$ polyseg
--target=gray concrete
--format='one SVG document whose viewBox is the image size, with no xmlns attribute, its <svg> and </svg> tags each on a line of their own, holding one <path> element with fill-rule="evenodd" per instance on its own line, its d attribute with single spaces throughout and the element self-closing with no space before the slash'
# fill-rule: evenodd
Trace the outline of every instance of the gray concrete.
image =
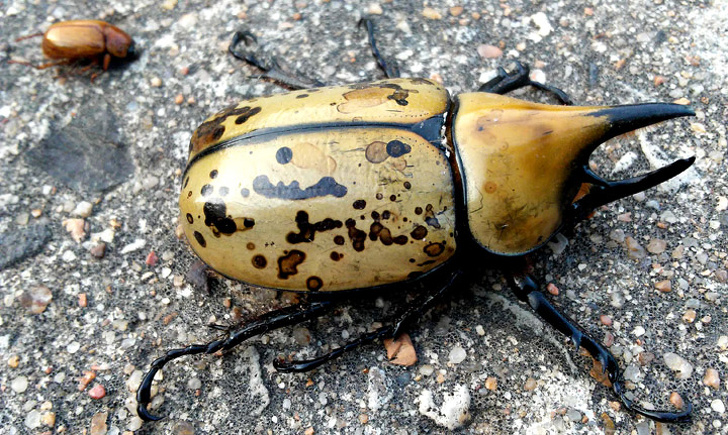
<svg viewBox="0 0 728 435">
<path fill-rule="evenodd" d="M 423 2 L 261 1 L 113 1 L 109 3 L 5 1 L 0 9 L 0 224 L 3 263 L 0 273 L 0 433 L 118 433 L 138 428 L 132 396 L 140 373 L 165 349 L 211 338 L 208 321 L 226 324 L 277 306 L 275 293 L 220 279 L 209 294 L 193 289 L 184 278 L 196 258 L 175 235 L 178 191 L 191 131 L 209 115 L 243 98 L 281 92 L 275 85 L 248 77 L 256 71 L 225 53 L 234 29 L 252 29 L 285 66 L 332 85 L 381 78 L 356 22 L 363 13 L 374 13 L 382 52 L 397 57 L 403 76 L 439 77 L 453 94 L 475 89 L 498 67 L 516 59 L 539 67 L 538 77 L 569 92 L 578 104 L 609 104 L 686 99 L 699 114 L 601 147 L 592 160 L 600 174 L 624 178 L 684 156 L 697 155 L 697 164 L 676 183 L 610 204 L 568 236 L 568 244 L 544 248 L 532 258 L 535 275 L 555 283 L 561 291 L 550 299 L 595 336 L 609 340 L 642 405 L 670 407 L 669 394 L 676 390 L 695 405 L 693 424 L 668 427 L 672 434 L 726 433 L 728 339 L 726 305 L 726 238 L 728 191 L 725 178 L 727 3 L 720 1 L 641 0 L 633 2 L 531 2 L 445 1 L 423 16 Z M 274 372 L 270 361 L 279 355 L 311 356 L 356 335 L 393 313 L 402 299 L 359 299 L 318 322 L 267 334 L 223 357 L 185 358 L 165 370 L 154 405 L 169 418 L 140 428 L 138 433 L 439 433 L 447 429 L 419 409 L 430 391 L 436 415 L 447 394 L 470 396 L 469 424 L 458 430 L 467 433 L 605 433 L 604 412 L 621 433 L 654 434 L 659 425 L 614 407 L 612 394 L 588 375 L 589 359 L 576 356 L 570 343 L 542 324 L 508 292 L 498 270 L 483 273 L 478 283 L 437 307 L 411 333 L 420 358 L 416 366 L 406 369 L 388 364 L 382 345 L 374 344 L 310 374 L 284 375 Z M 69 69 L 39 71 L 5 62 L 9 57 L 43 62 L 38 39 L 14 43 L 19 36 L 45 29 L 52 21 L 97 17 L 114 23 L 133 35 L 143 52 L 135 63 L 103 74 L 91 83 L 86 74 L 54 79 Z M 77 244 L 62 223 L 69 218 L 84 219 L 88 229 Z M 503 45 L 501 57 L 484 60 L 477 52 L 480 44 Z M 722 381 L 717 390 L 702 383 L 707 369 L 716 369 Z M 105 237 L 109 241 L 102 260 L 90 254 Z M 97 376 L 80 392 L 79 382 L 86 370 Z M 93 400 L 88 392 L 100 384 L 106 396 Z M 627 250 L 625 238 L 632 237 L 643 250 Z M 160 258 L 154 266 L 145 264 L 151 250 Z M 599 320 L 602 314 L 611 317 L 611 327 Z M 535 380 L 535 390 L 525 388 L 528 378 Z M 52 154 L 57 165 L 42 159 Z M 527 91 L 522 98 L 541 98 Z"/>
</svg>

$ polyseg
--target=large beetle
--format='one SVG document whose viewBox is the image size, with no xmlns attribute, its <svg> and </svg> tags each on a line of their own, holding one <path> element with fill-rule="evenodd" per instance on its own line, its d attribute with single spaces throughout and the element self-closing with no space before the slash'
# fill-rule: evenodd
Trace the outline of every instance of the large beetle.
<svg viewBox="0 0 728 435">
<path fill-rule="evenodd" d="M 208 118 L 193 134 L 179 201 L 181 222 L 192 248 L 205 263 L 225 276 L 260 286 L 306 293 L 313 298 L 300 304 L 276 310 L 228 332 L 219 340 L 169 351 L 153 362 L 137 393 L 138 413 L 144 420 L 159 420 L 147 410 L 154 376 L 166 363 L 181 356 L 227 350 L 251 337 L 320 316 L 332 306 L 325 294 L 358 289 L 365 296 L 378 289 L 401 291 L 425 280 L 431 290 L 413 301 L 394 321 L 318 358 L 302 361 L 275 360 L 274 367 L 283 372 L 305 372 L 374 339 L 395 337 L 460 280 L 465 271 L 503 263 L 521 265 L 505 268 L 508 281 L 515 294 L 546 321 L 600 361 L 615 394 L 627 409 L 661 422 L 688 421 L 692 407 L 689 403 L 676 412 L 643 409 L 627 397 L 617 361 L 605 347 L 556 309 L 522 267 L 523 256 L 543 246 L 563 229 L 572 227 L 604 204 L 649 189 L 685 171 L 695 158 L 682 159 L 648 174 L 617 182 L 603 179 L 588 168 L 589 155 L 606 140 L 669 119 L 695 115 L 692 109 L 682 105 L 657 103 L 596 107 L 573 106 L 564 91 L 530 80 L 528 68 L 518 63 L 511 74 L 503 70 L 476 92 L 451 97 L 441 85 L 428 79 L 390 79 L 371 83 L 303 89 L 289 93 L 245 100 Z M 265 71 L 264 75 L 294 88 L 305 88 L 307 82 L 283 73 L 275 61 L 266 64 L 238 45 L 254 42 L 251 34 L 238 32 L 229 51 Z M 534 86 L 553 94 L 563 105 L 538 104 L 500 95 L 525 86 Z M 388 77 L 397 76 L 396 69 L 386 63 L 377 50 L 370 21 L 366 22 L 373 52 Z"/>
</svg>

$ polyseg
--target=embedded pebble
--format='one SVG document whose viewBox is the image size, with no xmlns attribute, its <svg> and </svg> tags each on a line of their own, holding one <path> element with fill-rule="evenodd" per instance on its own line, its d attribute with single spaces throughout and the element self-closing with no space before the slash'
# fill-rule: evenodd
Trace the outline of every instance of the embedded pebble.
<svg viewBox="0 0 728 435">
<path fill-rule="evenodd" d="M 86 235 L 85 227 L 86 223 L 84 219 L 76 218 L 71 219 L 67 219 L 62 222 L 64 228 L 71 236 L 73 240 L 77 243 L 81 243 L 85 239 Z"/>
<path fill-rule="evenodd" d="M 367 10 L 367 14 L 372 15 L 379 15 L 383 14 L 383 10 L 381 6 L 381 5 L 374 3 L 368 6 Z"/>
<path fill-rule="evenodd" d="M 54 427 L 55 426 L 56 416 L 55 412 L 46 412 L 41 415 L 41 423 L 46 426 L 50 427 Z"/>
<path fill-rule="evenodd" d="M 533 378 L 529 377 L 526 381 L 524 385 L 524 390 L 527 391 L 531 391 L 535 390 L 537 386 L 537 381 Z"/>
<path fill-rule="evenodd" d="M 100 384 L 96 384 L 95 386 L 91 388 L 88 392 L 89 397 L 93 399 L 98 400 L 106 396 L 106 391 L 104 386 Z"/>
<path fill-rule="evenodd" d="M 467 351 L 460 346 L 456 346 L 451 349 L 449 356 L 449 362 L 453 364 L 458 364 L 465 360 L 467 356 Z"/>
<path fill-rule="evenodd" d="M 194 435 L 194 426 L 190 422 L 186 421 L 180 421 L 175 424 L 173 431 L 174 435 Z"/>
<path fill-rule="evenodd" d="M 630 236 L 625 237 L 625 245 L 627 249 L 627 255 L 631 258 L 637 260 L 642 259 L 646 257 L 645 249 L 641 246 L 637 240 Z"/>
<path fill-rule="evenodd" d="M 497 378 L 493 377 L 487 377 L 484 383 L 484 387 L 490 391 L 496 391 L 497 389 L 498 383 Z"/>
<path fill-rule="evenodd" d="M 422 12 L 422 15 L 426 18 L 433 20 L 439 20 L 443 17 L 442 16 L 439 12 L 434 9 L 429 7 L 425 7 Z"/>
<path fill-rule="evenodd" d="M 200 379 L 196 377 L 192 377 L 194 378 L 189 379 L 187 383 L 187 387 L 192 390 L 196 390 L 201 388 L 202 387 L 202 383 Z"/>
<path fill-rule="evenodd" d="M 676 377 L 679 379 L 688 379 L 691 375 L 693 370 L 693 366 L 686 360 L 680 356 L 672 352 L 668 352 L 663 355 L 663 359 L 666 365 L 673 371 L 677 372 Z"/>
<path fill-rule="evenodd" d="M 712 388 L 718 391 L 720 384 L 720 379 L 718 371 L 712 368 L 708 368 L 705 373 L 703 380 L 703 384 Z"/>
<path fill-rule="evenodd" d="M 419 373 L 423 376 L 431 376 L 434 371 L 434 367 L 429 364 L 425 364 L 419 367 Z"/>
<path fill-rule="evenodd" d="M 89 202 L 85 201 L 81 201 L 76 205 L 74 209 L 71 213 L 74 216 L 78 216 L 84 218 L 88 217 L 91 215 L 93 208 L 93 204 Z"/>
<path fill-rule="evenodd" d="M 24 422 L 25 426 L 31 429 L 35 429 L 41 426 L 40 412 L 36 410 L 31 410 L 26 416 Z"/>
<path fill-rule="evenodd" d="M 477 51 L 479 55 L 483 58 L 488 59 L 498 58 L 503 55 L 503 51 L 498 47 L 492 45 L 482 44 L 477 47 Z"/>
<path fill-rule="evenodd" d="M 28 380 L 26 376 L 19 376 L 11 381 L 11 389 L 15 392 L 19 394 L 23 393 L 27 390 L 28 384 Z"/>
<path fill-rule="evenodd" d="M 653 254 L 659 254 L 665 251 L 667 245 L 666 241 L 659 239 L 651 239 L 647 246 L 646 250 Z"/>
<path fill-rule="evenodd" d="M 681 410 L 684 406 L 684 401 L 679 393 L 676 392 L 672 392 L 669 398 L 670 403 L 676 408 Z"/>
<path fill-rule="evenodd" d="M 656 283 L 655 284 L 655 288 L 661 292 L 670 292 L 672 289 L 670 280 L 664 280 Z"/>
<path fill-rule="evenodd" d="M 52 292 L 48 287 L 42 285 L 31 287 L 22 294 L 19 299 L 22 306 L 26 308 L 31 314 L 40 314 L 44 312 L 49 304 L 52 300 Z"/>
<path fill-rule="evenodd" d="M 716 399 L 711 402 L 711 408 L 716 412 L 722 414 L 725 412 L 725 405 L 723 401 L 719 399 Z"/>
</svg>

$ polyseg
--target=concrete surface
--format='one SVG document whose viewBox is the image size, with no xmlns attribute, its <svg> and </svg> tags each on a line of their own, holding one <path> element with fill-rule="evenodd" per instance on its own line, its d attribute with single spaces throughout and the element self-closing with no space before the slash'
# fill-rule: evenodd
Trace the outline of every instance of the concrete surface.
<svg viewBox="0 0 728 435">
<path fill-rule="evenodd" d="M 49 2 L 0 1 L 0 290 L 0 433 L 125 433 L 338 433 L 371 434 L 439 433 L 450 430 L 440 408 L 466 409 L 471 421 L 455 431 L 466 433 L 663 433 L 727 433 L 728 338 L 726 304 L 726 115 L 727 3 L 723 1 L 638 0 L 633 2 L 447 1 L 426 3 L 410 0 L 372 2 L 326 1 L 173 1 Z M 550 299 L 594 335 L 609 342 L 641 403 L 670 408 L 670 392 L 679 392 L 695 406 L 693 423 L 666 427 L 614 407 L 614 396 L 588 374 L 589 360 L 575 355 L 571 344 L 542 324 L 507 291 L 499 271 L 484 272 L 479 282 L 435 308 L 411 333 L 420 361 L 408 369 L 389 364 L 381 344 L 372 345 L 309 374 L 289 375 L 275 373 L 270 361 L 280 355 L 311 356 L 355 336 L 393 313 L 402 299 L 359 299 L 317 322 L 266 334 L 222 357 L 185 358 L 166 369 L 153 406 L 168 419 L 140 427 L 132 397 L 141 373 L 163 350 L 214 337 L 206 323 L 228 324 L 280 305 L 274 293 L 223 279 L 214 280 L 210 294 L 193 288 L 185 277 L 196 259 L 183 241 L 176 238 L 177 194 L 191 132 L 208 116 L 242 98 L 283 91 L 273 84 L 248 77 L 256 71 L 225 53 L 233 31 L 248 27 L 289 68 L 333 85 L 382 78 L 355 23 L 367 12 L 375 18 L 382 52 L 397 59 L 403 75 L 441 79 L 452 93 L 475 90 L 496 68 L 517 59 L 536 67 L 535 76 L 568 91 L 578 104 L 609 104 L 686 99 L 698 114 L 601 147 L 591 161 L 600 173 L 622 179 L 684 156 L 697 155 L 696 165 L 676 183 L 608 205 L 566 238 L 531 257 L 537 276 L 556 284 L 560 291 Z M 7 62 L 8 57 L 42 63 L 39 39 L 14 42 L 17 37 L 45 29 L 53 21 L 92 17 L 110 21 L 133 35 L 142 53 L 135 62 L 100 75 L 94 82 L 66 68 L 39 71 Z M 485 59 L 483 44 L 502 47 L 502 55 Z M 718 372 L 719 382 L 704 379 L 710 368 Z M 522 98 L 539 99 L 538 93 L 524 92 Z"/>
</svg>

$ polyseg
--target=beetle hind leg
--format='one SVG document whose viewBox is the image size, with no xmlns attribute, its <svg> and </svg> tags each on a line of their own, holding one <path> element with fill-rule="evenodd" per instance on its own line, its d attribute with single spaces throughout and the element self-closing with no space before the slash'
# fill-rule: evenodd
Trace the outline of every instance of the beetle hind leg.
<svg viewBox="0 0 728 435">
<path fill-rule="evenodd" d="M 623 382 L 620 368 L 614 356 L 603 346 L 587 333 L 576 323 L 560 312 L 546 299 L 545 295 L 541 292 L 533 279 L 529 275 L 519 279 L 511 275 L 508 278 L 510 286 L 519 299 L 528 303 L 539 316 L 557 330 L 571 339 L 577 348 L 582 347 L 588 351 L 601 364 L 603 372 L 606 372 L 611 383 L 613 392 L 627 409 L 659 422 L 673 423 L 689 421 L 693 405 L 686 401 L 684 409 L 678 412 L 647 410 L 637 405 L 625 395 L 625 387 Z"/>
<path fill-rule="evenodd" d="M 563 91 L 555 87 L 531 80 L 529 76 L 530 72 L 530 68 L 520 62 L 516 61 L 516 69 L 508 73 L 501 66 L 497 69 L 499 75 L 479 87 L 478 92 L 482 92 L 493 93 L 502 95 L 515 90 L 529 86 L 532 86 L 545 92 L 553 94 L 563 105 L 574 105 L 569 96 Z"/>
<path fill-rule="evenodd" d="M 280 328 L 297 324 L 320 316 L 328 310 L 331 304 L 327 301 L 295 305 L 272 311 L 238 328 L 227 331 L 227 336 L 209 342 L 205 344 L 195 344 L 182 348 L 169 350 L 163 356 L 156 359 L 144 377 L 137 391 L 137 412 L 140 418 L 146 421 L 156 421 L 164 418 L 150 413 L 147 407 L 151 400 L 151 389 L 154 377 L 168 362 L 187 355 L 209 354 L 230 349 L 250 338 Z M 213 329 L 224 330 L 225 328 L 218 325 Z"/>
<path fill-rule="evenodd" d="M 414 323 L 450 290 L 462 272 L 458 270 L 451 274 L 444 284 L 434 291 L 423 294 L 410 303 L 402 314 L 397 317 L 395 321 L 390 324 L 364 334 L 340 347 L 336 348 L 325 354 L 309 360 L 295 360 L 291 361 L 281 360 L 274 361 L 273 365 L 280 372 L 304 372 L 312 370 L 361 346 L 372 342 L 377 339 L 390 338 L 397 338 L 410 325 Z"/>
<path fill-rule="evenodd" d="M 258 78 L 266 78 L 274 81 L 286 87 L 294 90 L 325 86 L 320 81 L 303 77 L 297 77 L 287 73 L 282 69 L 275 58 L 271 57 L 267 60 L 261 55 L 256 36 L 249 31 L 244 30 L 240 31 L 236 31 L 228 48 L 228 52 L 236 58 L 242 60 L 264 72 Z"/>
</svg>

